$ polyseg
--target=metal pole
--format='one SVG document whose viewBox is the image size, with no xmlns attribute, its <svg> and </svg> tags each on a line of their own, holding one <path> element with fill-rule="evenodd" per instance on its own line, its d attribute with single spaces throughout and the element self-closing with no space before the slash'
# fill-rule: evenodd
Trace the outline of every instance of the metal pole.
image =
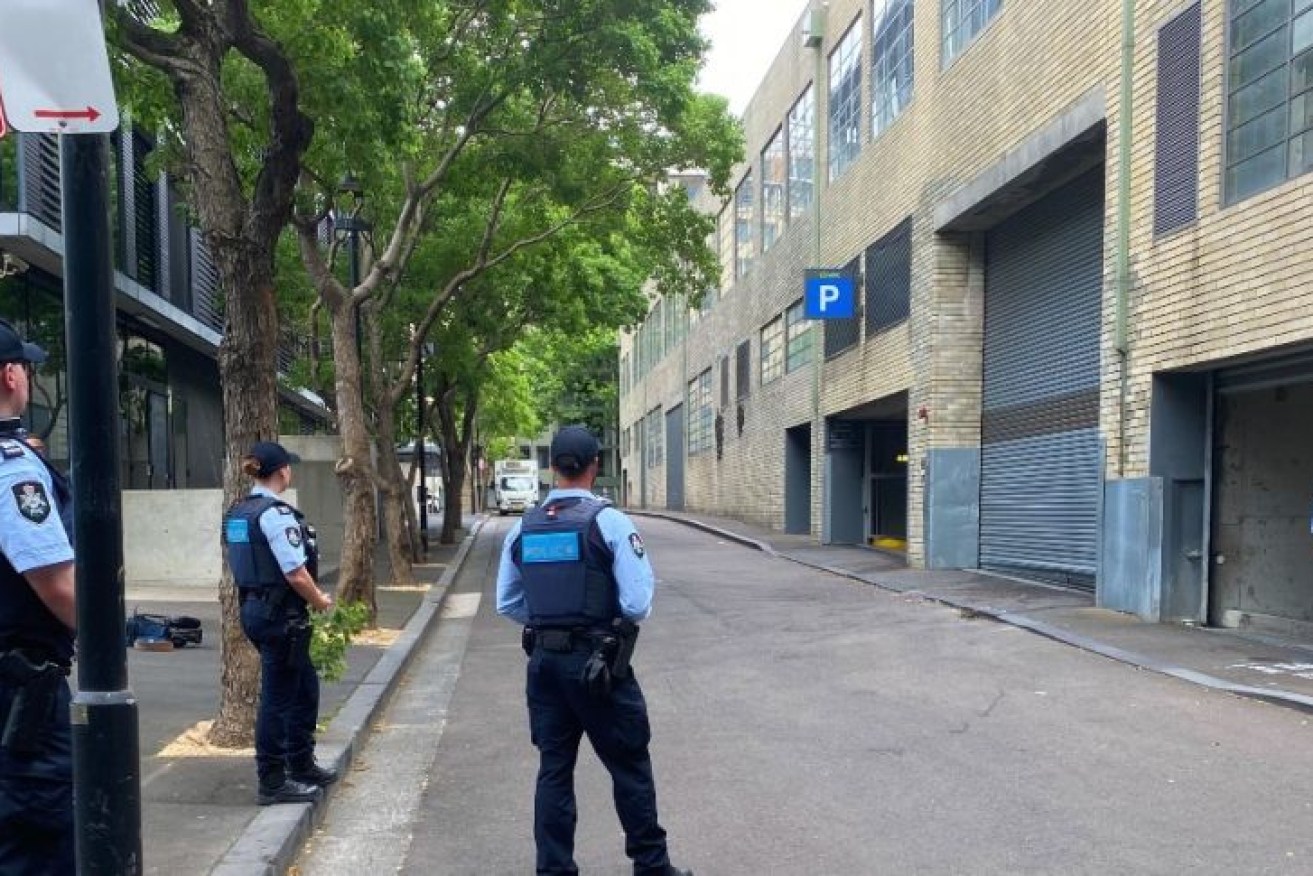
<svg viewBox="0 0 1313 876">
<path fill-rule="evenodd" d="M 419 485 L 417 489 L 419 505 L 420 542 L 426 560 L 429 548 L 427 503 L 426 456 L 424 381 L 423 377 L 424 349 L 422 342 L 418 349 L 416 372 L 417 438 Z"/>
<path fill-rule="evenodd" d="M 358 217 L 352 216 L 348 239 L 348 270 L 352 296 L 360 281 L 359 246 L 359 238 Z M 361 385 L 363 393 L 363 373 L 364 369 L 363 356 L 362 327 L 361 313 L 359 307 L 353 307 L 356 348 L 361 378 Z"/>
<path fill-rule="evenodd" d="M 116 436 L 119 420 L 108 181 L 109 159 L 106 135 L 63 135 L 61 139 L 61 191 L 70 420 L 78 635 L 78 690 L 71 707 L 74 765 L 77 870 L 82 874 L 138 874 L 142 873 L 141 819 L 137 703 L 129 688 L 123 634 L 125 616 L 119 445 Z"/>
</svg>

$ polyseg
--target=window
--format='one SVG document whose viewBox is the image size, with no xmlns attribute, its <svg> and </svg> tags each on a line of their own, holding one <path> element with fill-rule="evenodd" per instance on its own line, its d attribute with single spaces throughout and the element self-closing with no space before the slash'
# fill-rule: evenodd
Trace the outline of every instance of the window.
<svg viewBox="0 0 1313 876">
<path fill-rule="evenodd" d="M 785 165 L 785 148 L 782 128 L 773 135 L 762 154 L 762 197 L 761 238 L 762 252 L 767 252 L 778 238 L 784 226 L 786 219 L 785 191 L 787 179 L 787 169 Z"/>
<path fill-rule="evenodd" d="M 942 55 L 942 64 L 945 68 L 958 56 L 995 16 L 1001 8 L 1002 0 L 943 0 L 941 13 Z"/>
<path fill-rule="evenodd" d="M 753 195 L 753 180 L 751 170 L 743 178 L 736 189 L 734 198 L 735 212 L 735 279 L 743 277 L 751 267 L 754 252 L 753 223 L 754 202 Z"/>
<path fill-rule="evenodd" d="M 1230 8 L 1225 188 L 1227 202 L 1240 200 L 1313 169 L 1313 0 L 1230 0 Z"/>
<path fill-rule="evenodd" d="M 710 367 L 688 384 L 688 401 L 687 408 L 689 412 L 688 431 L 688 451 L 691 456 L 713 448 L 712 376 Z"/>
<path fill-rule="evenodd" d="M 650 468 L 662 465 L 664 461 L 663 446 L 662 412 L 659 406 L 648 413 L 645 419 L 646 445 L 647 451 L 647 466 Z"/>
<path fill-rule="evenodd" d="M 721 355 L 719 363 L 720 367 L 720 407 L 723 408 L 729 405 L 729 365 L 728 356 Z"/>
<path fill-rule="evenodd" d="M 785 313 L 786 333 L 785 343 L 786 372 L 791 373 L 811 361 L 813 341 L 812 323 L 805 317 L 804 302 L 800 300 L 789 307 Z"/>
<path fill-rule="evenodd" d="M 861 30 L 855 23 L 840 41 L 829 61 L 829 180 L 834 181 L 856 159 L 861 147 L 861 127 L 860 123 L 861 101 Z"/>
<path fill-rule="evenodd" d="M 550 456 L 550 450 L 548 446 L 539 445 L 536 449 L 537 457 L 537 465 L 539 469 L 547 469 L 551 467 Z"/>
<path fill-rule="evenodd" d="M 896 118 L 912 98 L 914 74 L 914 0 L 874 0 L 872 26 L 872 137 L 878 136 Z"/>
<path fill-rule="evenodd" d="M 852 318 L 830 319 L 824 320 L 824 356 L 829 359 L 857 345 L 860 340 L 862 314 L 860 306 Z M 860 255 L 851 261 L 842 271 L 854 280 L 854 287 L 861 287 L 861 274 Z"/>
<path fill-rule="evenodd" d="M 760 381 L 763 386 L 782 376 L 784 365 L 784 316 L 778 316 L 763 327 L 760 332 Z"/>
<path fill-rule="evenodd" d="M 815 173 L 814 166 L 815 109 L 813 88 L 809 85 L 794 105 L 788 116 L 788 188 L 787 193 L 789 218 L 794 219 L 805 213 L 812 203 Z"/>
<path fill-rule="evenodd" d="M 736 352 L 736 398 L 741 401 L 750 395 L 750 379 L 751 359 L 750 340 L 745 340 L 738 345 Z"/>
<path fill-rule="evenodd" d="M 722 295 L 732 287 L 734 280 L 735 250 L 735 238 L 734 217 L 729 204 L 722 209 L 718 219 L 719 241 L 718 249 L 721 263 L 721 283 L 720 288 Z"/>
</svg>

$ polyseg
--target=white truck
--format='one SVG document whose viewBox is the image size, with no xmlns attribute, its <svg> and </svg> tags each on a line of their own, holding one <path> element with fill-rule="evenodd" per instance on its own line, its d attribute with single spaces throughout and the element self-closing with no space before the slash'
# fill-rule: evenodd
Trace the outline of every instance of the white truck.
<svg viewBox="0 0 1313 876">
<path fill-rule="evenodd" d="M 512 512 L 522 513 L 537 504 L 539 500 L 538 471 L 534 462 L 530 460 L 516 459 L 518 460 L 499 460 L 494 463 L 494 482 L 493 486 L 494 502 L 500 516 L 505 516 Z"/>
</svg>

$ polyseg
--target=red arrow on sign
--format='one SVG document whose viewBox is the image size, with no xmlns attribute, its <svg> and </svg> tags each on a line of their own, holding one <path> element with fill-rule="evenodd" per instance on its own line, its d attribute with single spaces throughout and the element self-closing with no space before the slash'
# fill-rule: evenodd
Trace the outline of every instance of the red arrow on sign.
<svg viewBox="0 0 1313 876">
<path fill-rule="evenodd" d="M 40 109 L 34 110 L 34 116 L 38 118 L 59 119 L 85 119 L 89 122 L 93 122 L 102 115 L 93 107 L 89 106 L 82 110 L 60 110 Z"/>
</svg>

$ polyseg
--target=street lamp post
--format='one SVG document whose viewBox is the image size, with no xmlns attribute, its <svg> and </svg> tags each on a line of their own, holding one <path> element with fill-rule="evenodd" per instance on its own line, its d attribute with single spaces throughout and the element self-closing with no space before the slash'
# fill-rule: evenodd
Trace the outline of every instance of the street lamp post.
<svg viewBox="0 0 1313 876">
<path fill-rule="evenodd" d="M 431 353 L 431 344 L 419 344 L 416 371 L 417 434 L 416 443 L 418 458 L 418 466 L 419 482 L 417 490 L 419 501 L 419 519 L 420 539 L 423 555 L 426 560 L 429 548 L 427 503 L 428 495 L 426 472 L 427 443 L 425 424 L 424 361 L 426 354 Z"/>
<path fill-rule="evenodd" d="M 360 237 L 362 232 L 366 233 L 371 230 L 370 224 L 360 216 L 364 201 L 364 190 L 360 181 L 348 172 L 338 184 L 339 194 L 348 195 L 352 198 L 354 209 L 349 213 L 338 210 L 334 222 L 335 231 L 346 232 L 349 282 L 353 291 L 360 284 Z M 362 320 L 357 307 L 354 314 L 357 355 L 363 370 L 362 337 Z"/>
</svg>

